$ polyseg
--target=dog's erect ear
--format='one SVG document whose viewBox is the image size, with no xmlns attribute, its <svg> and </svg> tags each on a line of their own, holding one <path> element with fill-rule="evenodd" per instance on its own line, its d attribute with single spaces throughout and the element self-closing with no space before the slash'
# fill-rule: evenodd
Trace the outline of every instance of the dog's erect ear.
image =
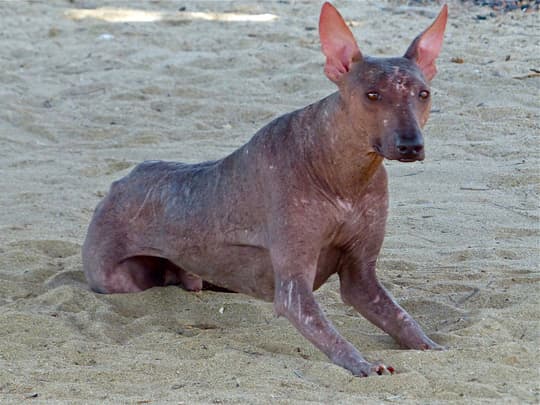
<svg viewBox="0 0 540 405">
<path fill-rule="evenodd" d="M 343 75 L 349 71 L 352 62 L 361 60 L 361 53 L 351 31 L 335 7 L 326 1 L 322 6 L 319 23 L 319 33 L 323 53 L 326 57 L 326 62 L 324 70 L 327 77 L 332 81 L 336 83 L 340 81 Z"/>
<path fill-rule="evenodd" d="M 433 23 L 421 34 L 416 38 L 409 47 L 404 56 L 409 59 L 415 61 L 422 71 L 425 78 L 430 82 L 437 72 L 435 61 L 439 55 L 441 50 L 448 14 L 448 9 L 447 5 L 444 5 L 441 11 Z"/>
</svg>

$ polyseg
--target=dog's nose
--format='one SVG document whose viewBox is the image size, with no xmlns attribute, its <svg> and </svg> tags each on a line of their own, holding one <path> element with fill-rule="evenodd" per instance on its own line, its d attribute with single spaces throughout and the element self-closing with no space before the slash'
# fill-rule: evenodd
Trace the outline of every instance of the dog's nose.
<svg viewBox="0 0 540 405">
<path fill-rule="evenodd" d="M 424 146 L 422 140 L 418 137 L 414 137 L 411 139 L 398 139 L 396 143 L 396 148 L 399 154 L 400 159 L 407 160 L 422 160 L 424 157 Z"/>
</svg>

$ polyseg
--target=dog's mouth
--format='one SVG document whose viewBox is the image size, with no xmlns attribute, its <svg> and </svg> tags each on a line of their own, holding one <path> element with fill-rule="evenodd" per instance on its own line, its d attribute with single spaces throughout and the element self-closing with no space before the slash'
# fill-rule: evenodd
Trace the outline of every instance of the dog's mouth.
<svg viewBox="0 0 540 405">
<path fill-rule="evenodd" d="M 408 163 L 425 160 L 423 154 L 413 154 L 409 155 L 393 154 L 389 154 L 384 152 L 382 147 L 378 144 L 374 144 L 372 147 L 374 152 L 378 155 L 388 160 L 396 160 L 400 162 Z"/>
<path fill-rule="evenodd" d="M 411 162 L 419 161 L 423 160 L 416 157 L 406 158 L 408 157 L 402 157 L 398 159 L 396 159 L 400 162 L 406 162 L 404 163 Z"/>
</svg>

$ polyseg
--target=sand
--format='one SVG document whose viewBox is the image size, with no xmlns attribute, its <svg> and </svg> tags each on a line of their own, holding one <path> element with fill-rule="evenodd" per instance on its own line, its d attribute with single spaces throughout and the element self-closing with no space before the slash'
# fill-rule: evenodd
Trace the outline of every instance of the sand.
<svg viewBox="0 0 540 405">
<path fill-rule="evenodd" d="M 191 162 L 219 158 L 233 151 L 272 118 L 306 105 L 334 91 L 334 85 L 325 78 L 316 27 L 321 2 L 317 1 L 3 1 L 0 11 L 0 403 L 351 403 L 537 403 L 539 399 L 539 291 L 539 76 L 529 69 L 539 69 L 538 13 L 489 14 L 490 10 L 451 0 L 449 25 L 433 88 L 433 113 L 425 130 L 427 157 L 421 164 L 386 163 L 390 176 L 391 208 L 385 243 L 378 266 L 380 279 L 435 340 L 449 348 L 443 352 L 401 351 L 394 341 L 340 302 L 337 279 L 332 278 L 316 295 L 337 328 L 371 360 L 383 360 L 397 369 L 396 375 L 358 379 L 334 365 L 297 333 L 286 320 L 274 317 L 272 305 L 243 295 L 212 292 L 193 294 L 176 287 L 156 288 L 137 294 L 104 296 L 85 290 L 80 251 L 91 214 L 112 181 L 126 174 L 136 163 L 146 159 L 167 159 Z M 389 56 L 403 53 L 414 36 L 427 26 L 438 10 L 438 5 L 403 7 L 404 2 L 336 1 L 366 54 Z M 96 10 L 97 5 L 129 10 Z"/>
</svg>

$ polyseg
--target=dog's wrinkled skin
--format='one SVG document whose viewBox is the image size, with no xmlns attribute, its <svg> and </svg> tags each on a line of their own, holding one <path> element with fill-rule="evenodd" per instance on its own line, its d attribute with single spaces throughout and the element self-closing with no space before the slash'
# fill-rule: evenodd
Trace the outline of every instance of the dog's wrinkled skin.
<svg viewBox="0 0 540 405">
<path fill-rule="evenodd" d="M 437 349 L 441 348 L 426 336 L 416 321 L 397 304 L 376 278 L 375 267 L 384 234 L 388 203 L 386 173 L 382 163 L 383 158 L 405 161 L 423 160 L 424 156 L 421 128 L 427 120 L 430 108 L 429 83 L 435 74 L 435 60 L 440 52 L 447 16 L 446 5 L 431 26 L 414 40 L 404 57 L 375 58 L 362 55 L 349 29 L 335 8 L 326 2 L 321 12 L 319 29 L 323 52 L 326 57 L 325 74 L 338 86 L 339 91 L 305 108 L 279 117 L 260 130 L 248 143 L 221 160 L 193 165 L 159 161 L 143 162 L 124 178 L 112 184 L 109 193 L 97 207 L 83 247 L 84 271 L 92 290 L 102 293 L 128 293 L 171 284 L 181 284 L 186 290 L 200 291 L 204 282 L 273 302 L 277 314 L 284 316 L 309 340 L 335 363 L 360 376 L 388 371 L 384 365 L 370 363 L 336 331 L 315 300 L 313 293 L 334 273 L 339 274 L 342 299 L 408 349 Z"/>
</svg>

